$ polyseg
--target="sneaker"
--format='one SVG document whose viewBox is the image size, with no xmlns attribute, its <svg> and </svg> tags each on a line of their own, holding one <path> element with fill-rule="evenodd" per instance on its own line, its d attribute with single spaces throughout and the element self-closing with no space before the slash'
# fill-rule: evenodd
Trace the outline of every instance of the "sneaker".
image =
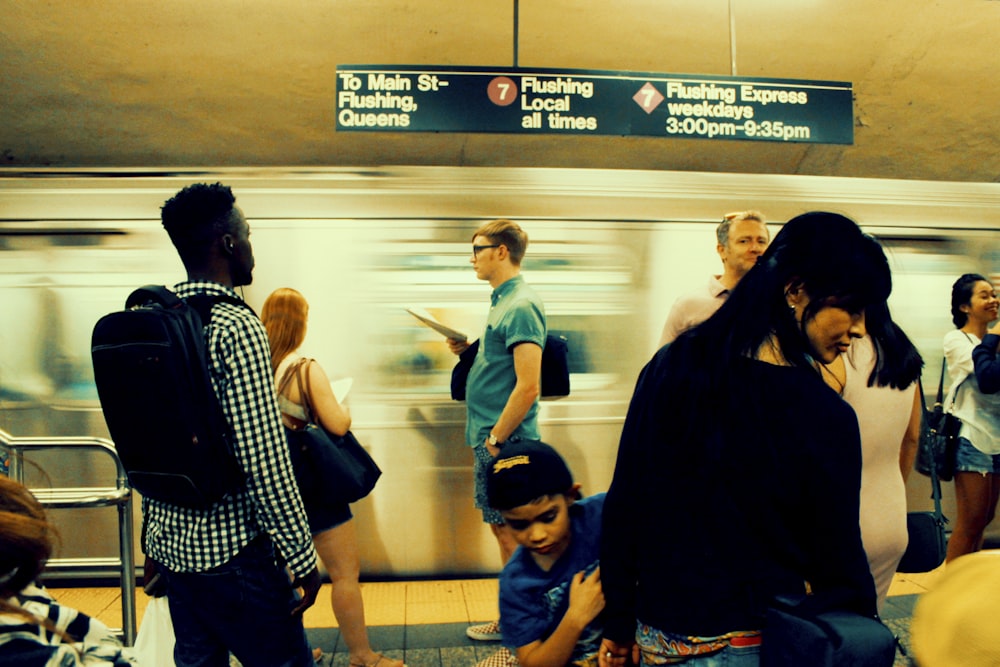
<svg viewBox="0 0 1000 667">
<path fill-rule="evenodd" d="M 466 635 L 473 640 L 486 641 L 498 641 L 502 638 L 498 620 L 484 624 L 471 626 L 466 629 Z"/>
<path fill-rule="evenodd" d="M 475 667 L 517 667 L 519 664 L 516 657 L 508 649 L 504 647 L 477 663 Z"/>
</svg>

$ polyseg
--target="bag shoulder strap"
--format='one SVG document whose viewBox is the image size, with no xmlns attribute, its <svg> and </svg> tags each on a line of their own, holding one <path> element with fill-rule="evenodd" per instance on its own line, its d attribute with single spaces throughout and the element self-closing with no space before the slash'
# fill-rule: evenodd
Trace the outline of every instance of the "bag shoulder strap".
<svg viewBox="0 0 1000 667">
<path fill-rule="evenodd" d="M 950 413 L 954 407 L 957 400 L 958 392 L 963 383 L 970 377 L 975 375 L 975 371 L 963 375 L 959 374 L 960 380 L 950 388 L 948 394 L 951 399 L 949 406 L 945 411 Z M 974 348 L 976 345 L 967 332 L 962 332 Z M 938 403 L 943 405 L 943 396 L 940 388 L 939 390 L 938 397 Z M 942 368 L 942 387 L 944 377 L 945 361 L 943 361 Z"/>
<path fill-rule="evenodd" d="M 941 496 L 942 498 L 942 493 L 936 465 L 929 465 L 932 490 L 932 498 L 934 502 L 934 511 L 935 517 L 939 522 L 946 521 L 943 516 Z M 926 402 L 921 380 L 918 376 L 918 386 L 917 390 L 920 394 L 921 403 L 923 414 L 922 424 L 925 429 L 928 412 Z M 939 384 L 937 399 L 937 405 L 940 405 L 942 400 L 942 387 L 944 379 L 945 368 L 943 359 L 941 380 Z M 923 446 L 924 437 L 921 437 L 920 446 Z"/>
<path fill-rule="evenodd" d="M 942 357 L 942 365 L 941 374 L 939 382 L 939 386 L 937 391 L 936 402 L 939 405 L 941 405 L 943 400 L 943 389 L 945 377 L 946 369 L 946 357 Z"/>
<path fill-rule="evenodd" d="M 276 389 L 276 393 L 282 396 L 298 368 L 308 360 L 304 358 L 302 358 L 290 365 L 285 371 L 280 380 Z"/>
<path fill-rule="evenodd" d="M 203 325 L 207 325 L 211 319 L 211 311 L 213 306 L 220 303 L 226 303 L 247 309 L 256 316 L 255 311 L 244 301 L 238 298 L 225 294 L 219 294 L 199 293 L 183 299 L 201 316 Z"/>
<path fill-rule="evenodd" d="M 304 358 L 296 364 L 295 378 L 300 395 L 302 398 L 302 405 L 304 409 L 307 423 L 314 423 L 312 404 L 310 397 L 311 387 L 308 372 L 309 365 L 313 362 L 314 359 Z M 305 373 L 305 386 L 303 387 L 302 377 Z"/>
</svg>

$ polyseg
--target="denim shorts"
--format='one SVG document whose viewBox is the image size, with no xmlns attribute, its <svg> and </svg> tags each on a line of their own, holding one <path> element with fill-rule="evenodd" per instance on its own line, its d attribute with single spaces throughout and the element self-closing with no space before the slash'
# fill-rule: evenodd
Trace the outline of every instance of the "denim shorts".
<svg viewBox="0 0 1000 667">
<path fill-rule="evenodd" d="M 353 515 L 348 504 L 344 503 L 312 503 L 306 502 L 305 507 L 310 531 L 313 536 L 343 524 L 352 519 Z"/>
<path fill-rule="evenodd" d="M 484 523 L 498 525 L 504 524 L 504 520 L 500 512 L 490 507 L 488 503 L 486 486 L 487 472 L 493 457 L 484 443 L 473 447 L 475 460 L 474 465 L 474 479 L 475 487 L 474 492 L 475 506 L 482 511 Z"/>
<path fill-rule="evenodd" d="M 1000 474 L 1000 454 L 994 455 L 985 454 L 975 447 L 967 438 L 959 437 L 956 452 L 956 472 L 976 472 L 982 474 Z"/>
</svg>

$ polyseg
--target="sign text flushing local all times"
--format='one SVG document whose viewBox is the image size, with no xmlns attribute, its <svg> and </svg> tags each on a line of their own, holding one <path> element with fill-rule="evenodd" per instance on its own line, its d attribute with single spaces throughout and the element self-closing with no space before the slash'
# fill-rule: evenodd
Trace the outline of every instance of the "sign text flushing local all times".
<svg viewBox="0 0 1000 667">
<path fill-rule="evenodd" d="M 851 83 L 819 81 L 576 70 L 528 69 L 498 70 L 491 68 L 339 65 L 336 80 L 336 130 L 343 131 L 480 132 L 539 134 L 621 135 L 843 144 L 853 144 L 853 95 Z"/>
</svg>

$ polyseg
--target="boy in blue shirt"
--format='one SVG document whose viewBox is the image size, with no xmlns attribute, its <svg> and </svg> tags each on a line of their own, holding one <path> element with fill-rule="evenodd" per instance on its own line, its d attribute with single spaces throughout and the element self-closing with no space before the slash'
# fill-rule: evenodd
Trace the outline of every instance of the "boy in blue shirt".
<svg viewBox="0 0 1000 667">
<path fill-rule="evenodd" d="M 604 493 L 581 499 L 580 491 L 562 457 L 549 445 L 536 441 L 522 441 L 505 445 L 488 467 L 487 492 L 490 505 L 501 513 L 508 529 L 519 545 L 502 571 L 499 579 L 501 627 L 504 645 L 515 651 L 521 667 L 596 666 L 602 633 L 600 615 L 605 603 L 600 581 L 599 560 L 600 530 Z"/>
</svg>

